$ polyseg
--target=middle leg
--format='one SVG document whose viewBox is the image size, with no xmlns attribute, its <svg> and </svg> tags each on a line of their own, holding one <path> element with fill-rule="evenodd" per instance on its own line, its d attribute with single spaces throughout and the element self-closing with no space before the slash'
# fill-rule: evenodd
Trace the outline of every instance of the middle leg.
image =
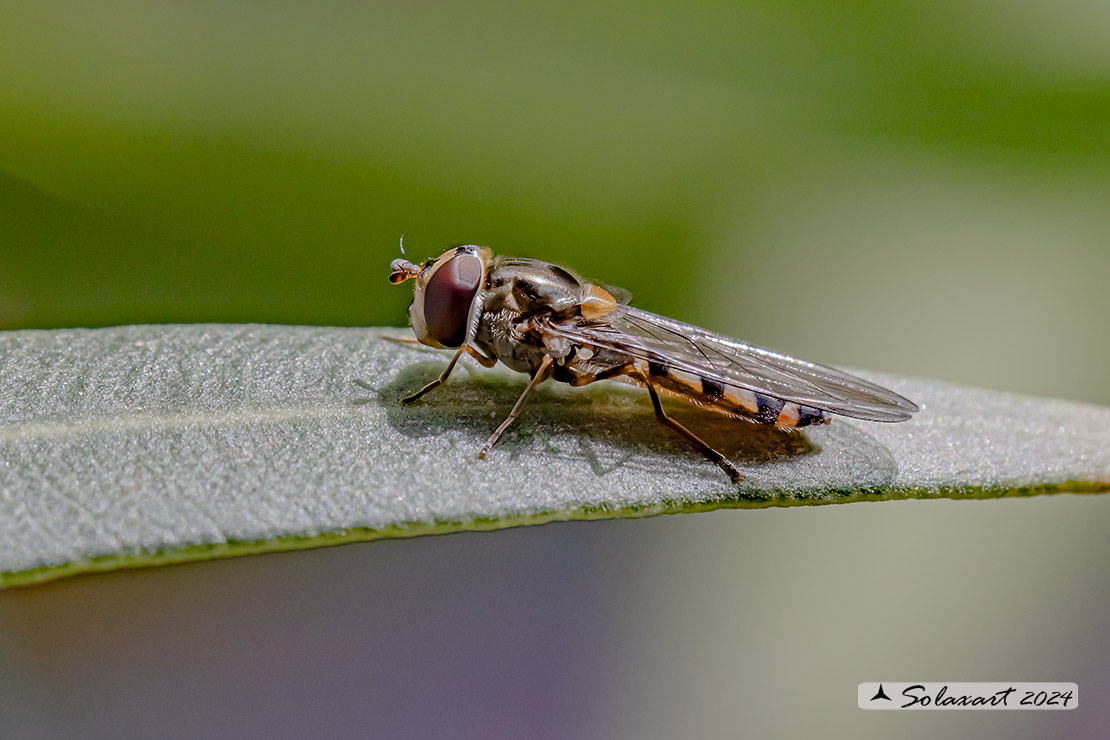
<svg viewBox="0 0 1110 740">
<path fill-rule="evenodd" d="M 525 403 L 537 386 L 550 375 L 553 364 L 551 356 L 545 356 L 523 392 L 519 398 L 508 416 L 494 432 L 478 453 L 478 458 L 483 459 L 501 435 L 519 415 Z"/>
</svg>

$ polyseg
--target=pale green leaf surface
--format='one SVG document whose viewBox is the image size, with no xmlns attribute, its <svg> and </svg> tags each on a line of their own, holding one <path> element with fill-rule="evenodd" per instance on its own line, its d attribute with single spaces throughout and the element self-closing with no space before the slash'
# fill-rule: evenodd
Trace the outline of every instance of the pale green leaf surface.
<svg viewBox="0 0 1110 740">
<path fill-rule="evenodd" d="M 33 582 L 77 572 L 390 537 L 571 519 L 631 516 L 730 507 L 809 504 L 938 496 L 969 498 L 1052 492 L 1098 492 L 1110 489 L 1110 409 L 1070 402 L 1036 399 L 931 381 L 864 373 L 916 401 L 923 409 L 911 422 L 889 425 L 839 419 L 801 435 L 782 433 L 672 404 L 671 411 L 729 456 L 746 476 L 739 488 L 655 421 L 643 392 L 610 382 L 577 389 L 550 382 L 541 387 L 521 418 L 483 462 L 475 453 L 524 387 L 524 376 L 463 361 L 448 385 L 406 409 L 397 400 L 437 376 L 450 354 L 381 340 L 383 332 L 402 337 L 405 331 L 242 325 L 127 326 L 96 330 L 23 331 L 0 334 L 0 584 Z"/>
</svg>

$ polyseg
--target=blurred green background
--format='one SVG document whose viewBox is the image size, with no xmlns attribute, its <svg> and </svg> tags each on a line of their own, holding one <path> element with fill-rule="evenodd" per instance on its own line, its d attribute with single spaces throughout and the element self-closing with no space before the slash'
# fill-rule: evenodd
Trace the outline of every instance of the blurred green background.
<svg viewBox="0 0 1110 740">
<path fill-rule="evenodd" d="M 501 253 L 546 258 L 633 292 L 637 305 L 814 360 L 932 377 L 1027 393 L 1110 404 L 1107 279 L 1110 274 L 1110 5 L 1092 0 L 1045 4 L 1025 0 L 577 3 L 135 2 L 5 2 L 0 5 L 0 329 L 201 321 L 398 326 L 412 295 L 385 283 L 400 235 L 416 260 L 456 243 L 482 243 Z M 82 579 L 0 596 L 0 688 L 7 689 L 3 717 L 25 737 L 66 737 L 85 727 L 107 736 L 188 736 L 264 728 L 270 738 L 340 730 L 349 718 L 411 736 L 540 737 L 735 737 L 744 726 L 768 736 L 927 737 L 974 728 L 977 737 L 1101 736 L 1110 717 L 1092 701 L 1066 716 L 865 715 L 854 707 L 855 683 L 872 680 L 1077 680 L 1090 698 L 1107 685 L 1106 621 L 1107 503 L 1067 497 L 1030 501 L 901 503 L 575 525 L 379 545 Z M 399 631 L 412 652 L 383 648 Z"/>
<path fill-rule="evenodd" d="M 5 3 L 0 10 L 0 328 L 209 321 L 361 325 L 399 325 L 410 297 L 384 282 L 401 234 L 417 259 L 457 243 L 483 243 L 502 253 L 544 257 L 632 291 L 639 305 L 810 358 L 1108 403 L 1105 283 L 1110 263 L 1110 14 L 1100 2 L 1055 5 L 973 3 L 776 2 L 521 6 L 510 3 Z"/>
</svg>

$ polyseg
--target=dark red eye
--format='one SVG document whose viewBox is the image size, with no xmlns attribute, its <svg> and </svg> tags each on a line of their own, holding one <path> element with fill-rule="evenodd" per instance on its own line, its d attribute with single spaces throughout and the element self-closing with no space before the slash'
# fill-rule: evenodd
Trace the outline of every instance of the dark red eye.
<svg viewBox="0 0 1110 740">
<path fill-rule="evenodd" d="M 426 326 L 430 336 L 445 347 L 459 347 L 465 342 L 470 308 L 482 280 L 482 264 L 478 256 L 463 252 L 455 255 L 436 269 L 425 289 L 423 306 Z"/>
</svg>

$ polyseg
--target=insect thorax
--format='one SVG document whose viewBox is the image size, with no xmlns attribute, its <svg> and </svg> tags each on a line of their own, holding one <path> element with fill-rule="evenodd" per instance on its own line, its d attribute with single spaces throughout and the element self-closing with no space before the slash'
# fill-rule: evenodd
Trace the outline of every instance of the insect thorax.
<svg viewBox="0 0 1110 740">
<path fill-rule="evenodd" d="M 566 269 L 538 260 L 514 258 L 495 258 L 488 272 L 474 341 L 505 364 L 517 371 L 529 373 L 537 368 L 545 355 L 550 356 L 559 363 L 567 358 L 572 349 L 571 343 L 537 330 L 529 318 L 540 316 L 558 321 L 572 321 L 581 314 L 583 302 L 588 300 L 592 286 Z"/>
</svg>

